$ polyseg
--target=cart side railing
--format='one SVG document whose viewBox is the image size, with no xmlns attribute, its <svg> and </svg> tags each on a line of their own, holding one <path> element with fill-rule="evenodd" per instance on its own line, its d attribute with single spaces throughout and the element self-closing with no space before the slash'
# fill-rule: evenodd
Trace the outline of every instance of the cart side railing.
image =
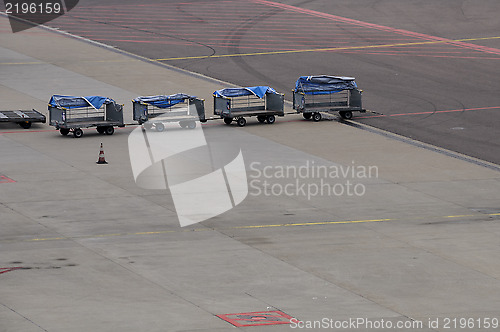
<svg viewBox="0 0 500 332">
<path fill-rule="evenodd" d="M 218 96 L 214 96 L 214 114 L 219 115 L 230 116 L 234 113 L 240 113 L 244 112 L 265 111 L 276 112 L 280 115 L 284 114 L 284 94 L 267 93 L 264 98 L 259 98 L 253 95 L 233 97 Z"/>
<path fill-rule="evenodd" d="M 181 103 L 171 106 L 167 108 L 162 108 L 149 104 L 144 104 L 144 103 L 140 105 L 145 115 L 147 115 L 147 118 L 150 119 L 155 118 L 159 116 L 175 116 L 188 115 L 189 112 L 186 103 Z M 139 105 L 135 104 L 134 103 L 134 107 L 139 106 Z"/>
<path fill-rule="evenodd" d="M 102 104 L 104 105 L 98 109 L 91 107 L 85 107 L 69 109 L 64 107 L 59 107 L 49 106 L 50 125 L 66 125 L 77 124 L 83 122 L 87 123 L 105 121 L 122 124 L 123 122 L 123 114 L 122 112 L 123 106 L 115 103 Z"/>
<path fill-rule="evenodd" d="M 90 107 L 84 107 L 86 108 L 70 109 L 65 109 L 66 123 L 70 123 L 86 121 L 105 121 L 105 111 L 104 107 L 97 109 Z"/>
<path fill-rule="evenodd" d="M 261 99 L 251 95 L 248 96 L 234 97 L 230 99 L 231 103 L 230 104 L 230 110 L 235 112 L 240 111 L 249 111 L 266 110 L 265 99 Z"/>
<path fill-rule="evenodd" d="M 297 92 L 293 91 L 293 108 L 300 112 L 301 111 L 305 111 L 313 109 L 333 109 L 331 110 L 341 109 L 362 110 L 362 91 L 358 89 L 353 89 L 351 90 L 344 90 L 339 92 L 326 94 L 308 94 L 301 92 Z"/>
<path fill-rule="evenodd" d="M 133 106 L 133 120 L 143 123 L 151 119 L 158 118 L 167 119 L 170 117 L 198 117 L 200 121 L 205 121 L 205 117 L 204 100 L 194 97 L 186 98 L 182 101 L 167 107 L 159 107 L 149 103 L 136 100 L 138 99 L 132 100 Z"/>
</svg>

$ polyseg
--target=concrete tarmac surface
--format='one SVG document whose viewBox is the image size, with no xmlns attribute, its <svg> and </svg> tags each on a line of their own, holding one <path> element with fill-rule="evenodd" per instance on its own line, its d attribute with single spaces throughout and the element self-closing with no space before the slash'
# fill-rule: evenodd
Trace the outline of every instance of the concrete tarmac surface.
<svg viewBox="0 0 500 332">
<path fill-rule="evenodd" d="M 499 251 L 500 219 L 500 166 L 359 124 L 339 120 L 335 114 L 316 124 L 296 114 L 277 119 L 275 125 L 260 124 L 252 117 L 244 128 L 213 120 L 202 126 L 209 145 L 215 149 L 243 152 L 249 186 L 248 197 L 234 209 L 189 227 L 180 227 L 170 190 L 141 189 L 134 181 L 128 146 L 129 135 L 138 127 L 132 123 L 131 99 L 137 96 L 183 92 L 206 98 L 206 110 L 212 110 L 211 92 L 231 84 L 150 61 L 43 28 L 35 28 L 12 35 L 7 19 L 0 15 L 0 98 L 3 109 L 34 108 L 45 113 L 51 94 L 86 95 L 105 95 L 123 104 L 127 125 L 110 136 L 101 136 L 92 128 L 85 130 L 82 138 L 65 137 L 48 124 L 35 124 L 27 131 L 14 124 L 0 124 L 0 331 L 257 331 L 322 330 L 357 331 L 388 330 L 441 331 L 460 330 L 461 319 L 467 319 L 468 331 L 491 330 L 500 318 L 500 260 Z M 258 325 L 277 322 L 256 313 L 280 311 L 295 320 L 278 325 Z M 101 141 L 108 165 L 96 165 Z M 239 327 L 221 318 L 224 314 L 237 319 Z M 312 174 L 326 168 L 328 173 Z"/>
</svg>

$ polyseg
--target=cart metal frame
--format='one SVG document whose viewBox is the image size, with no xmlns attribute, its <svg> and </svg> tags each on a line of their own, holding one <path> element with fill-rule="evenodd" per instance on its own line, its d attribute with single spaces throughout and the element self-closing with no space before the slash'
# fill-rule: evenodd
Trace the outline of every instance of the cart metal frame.
<svg viewBox="0 0 500 332">
<path fill-rule="evenodd" d="M 50 125 L 55 127 L 60 131 L 61 135 L 66 136 L 71 130 L 74 137 L 79 138 L 83 136 L 82 128 L 96 127 L 99 134 L 113 135 L 114 131 L 114 127 L 124 127 L 123 114 L 123 105 L 119 105 L 113 100 L 109 98 L 97 96 L 91 96 L 104 99 L 106 100 L 101 104 L 94 105 L 89 101 L 91 97 L 78 97 L 56 95 L 52 97 L 48 107 L 49 111 Z"/>
<path fill-rule="evenodd" d="M 315 121 L 320 121 L 322 117 L 320 112 L 338 112 L 343 119 L 351 119 L 354 111 L 362 113 L 367 112 L 362 106 L 362 90 L 357 88 L 354 78 L 334 76 L 321 75 L 319 76 L 304 76 L 299 78 L 296 83 L 296 87 L 293 91 L 293 107 L 298 113 L 302 113 L 305 119 L 311 118 Z"/>
<path fill-rule="evenodd" d="M 197 121 L 206 122 L 204 104 L 204 100 L 196 97 L 181 93 L 165 96 L 166 95 L 151 96 L 142 96 L 132 100 L 133 108 L 133 119 L 146 129 L 154 129 L 159 132 L 165 131 L 165 123 L 172 122 L 178 122 L 182 128 L 195 129 Z"/>
<path fill-rule="evenodd" d="M 249 117 L 256 116 L 259 122 L 271 124 L 275 123 L 275 116 L 284 116 L 284 95 L 267 86 L 256 86 L 258 87 L 236 88 L 224 89 L 216 91 L 213 95 L 214 99 L 214 115 L 220 116 L 227 125 L 231 124 L 235 119 L 238 126 L 242 127 L 246 125 L 246 121 L 245 117 Z"/>
<path fill-rule="evenodd" d="M 39 112 L 34 109 L 30 110 L 10 110 L 0 111 L 0 122 L 11 122 L 16 123 L 25 129 L 29 129 L 33 123 L 37 122 L 40 123 L 46 123 L 46 116 Z"/>
</svg>

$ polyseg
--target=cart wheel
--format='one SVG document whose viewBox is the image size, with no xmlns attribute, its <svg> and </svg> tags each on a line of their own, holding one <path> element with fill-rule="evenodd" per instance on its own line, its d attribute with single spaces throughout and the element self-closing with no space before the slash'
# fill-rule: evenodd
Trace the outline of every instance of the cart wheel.
<svg viewBox="0 0 500 332">
<path fill-rule="evenodd" d="M 195 129 L 196 127 L 196 123 L 195 121 L 191 121 L 187 124 L 187 128 L 191 129 Z"/>
<path fill-rule="evenodd" d="M 341 111 L 343 112 L 339 112 L 339 115 L 344 119 L 348 119 L 348 120 L 352 119 L 353 114 L 352 113 L 351 111 Z"/>
<path fill-rule="evenodd" d="M 79 128 L 77 128 L 73 130 L 73 135 L 75 138 L 79 138 L 83 136 L 83 130 Z"/>
<path fill-rule="evenodd" d="M 321 120 L 322 117 L 320 113 L 318 112 L 316 112 L 312 114 L 313 121 L 317 122 Z"/>
<path fill-rule="evenodd" d="M 273 124 L 275 121 L 275 116 L 273 115 L 269 115 L 268 117 L 267 115 L 266 122 L 269 124 Z"/>
<path fill-rule="evenodd" d="M 308 120 L 311 119 L 312 113 L 302 113 L 304 119 Z"/>
<path fill-rule="evenodd" d="M 62 128 L 59 130 L 61 135 L 65 136 L 69 134 L 70 130 L 65 128 Z"/>
<path fill-rule="evenodd" d="M 32 123 L 29 121 L 23 121 L 25 122 L 20 122 L 19 124 L 22 128 L 27 129 L 29 129 L 31 127 Z"/>
<path fill-rule="evenodd" d="M 114 127 L 112 126 L 109 126 L 105 127 L 104 133 L 107 135 L 113 135 L 114 131 Z"/>
<path fill-rule="evenodd" d="M 257 116 L 257 120 L 261 123 L 264 123 L 266 121 L 266 117 L 264 116 Z"/>
<path fill-rule="evenodd" d="M 97 127 L 96 129 L 99 134 L 103 134 L 105 133 L 105 129 L 107 128 L 103 127 Z"/>
<path fill-rule="evenodd" d="M 232 123 L 233 119 L 231 118 L 225 117 L 224 120 L 225 124 L 229 124 L 228 125 Z"/>
<path fill-rule="evenodd" d="M 179 123 L 180 127 L 185 128 L 187 127 L 187 123 L 184 121 L 180 121 Z"/>
<path fill-rule="evenodd" d="M 148 122 L 145 122 L 143 125 L 144 129 L 147 130 L 151 130 L 153 126 L 152 123 Z"/>
<path fill-rule="evenodd" d="M 163 132 L 165 129 L 165 127 L 163 123 L 155 123 L 156 131 L 159 132 Z"/>
<path fill-rule="evenodd" d="M 237 122 L 238 126 L 242 127 L 246 125 L 246 121 L 245 118 L 241 117 L 237 119 Z"/>
</svg>

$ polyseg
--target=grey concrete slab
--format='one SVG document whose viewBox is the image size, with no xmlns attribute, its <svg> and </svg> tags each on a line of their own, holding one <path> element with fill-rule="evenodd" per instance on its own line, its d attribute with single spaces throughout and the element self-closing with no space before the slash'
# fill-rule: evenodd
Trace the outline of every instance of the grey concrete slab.
<svg viewBox="0 0 500 332">
<path fill-rule="evenodd" d="M 0 214 L 2 218 L 2 241 L 12 242 L 28 240 L 35 238 L 46 238 L 54 236 L 54 232 L 26 217 L 19 211 L 15 211 L 9 208 L 2 203 L 0 206 Z"/>
<path fill-rule="evenodd" d="M 488 180 L 463 181 L 443 182 L 419 183 L 411 183 L 406 185 L 415 190 L 419 190 L 419 187 L 425 187 L 425 192 L 434 197 L 447 200 L 451 202 L 468 208 L 472 210 L 481 211 L 489 211 L 492 213 L 496 213 L 500 209 L 498 197 L 496 195 L 500 182 L 496 179 L 492 179 Z M 470 198 L 465 198 L 459 194 L 465 190 L 472 196 L 480 195 L 485 198 L 479 201 L 471 201 Z"/>
<path fill-rule="evenodd" d="M 28 331 L 26 332 L 35 331 L 40 331 L 40 329 L 37 325 L 32 323 L 28 321 L 22 316 L 17 313 L 11 309 L 2 305 L 2 307 L 0 310 L 0 319 L 5 322 L 9 320 L 9 327 L 2 327 L 3 330 L 7 332 L 22 331 Z"/>
<path fill-rule="evenodd" d="M 354 297 L 343 289 L 326 284 L 323 280 L 319 279 L 291 266 L 286 262 L 263 253 L 256 253 L 253 248 L 218 233 L 209 231 L 191 233 L 171 234 L 146 244 L 137 244 L 133 252 L 127 252 L 132 240 L 117 243 L 115 238 L 107 243 L 102 241 L 94 246 L 107 256 L 113 257 L 119 253 L 134 261 L 133 269 L 141 270 L 148 278 L 161 284 L 166 285 L 176 293 L 206 309 L 217 313 L 250 312 L 259 307 L 266 309 L 267 307 L 278 308 L 287 312 L 313 307 L 314 310 L 303 314 L 325 315 L 334 308 L 333 302 L 321 307 L 314 305 L 315 299 L 327 297 L 334 301 L 342 298 L 345 305 L 349 302 L 365 315 L 374 316 L 382 314 L 379 307 L 368 301 Z M 188 238 L 196 241 L 196 247 L 187 249 L 183 241 Z M 188 276 L 176 273 L 177 269 L 189 271 Z M 256 264 L 266 266 L 265 270 L 254 269 Z M 300 284 L 299 288 L 290 294 L 290 289 Z M 154 251 L 154 247 L 164 248 Z M 154 255 L 146 254 L 156 251 Z M 335 311 L 344 310 L 339 307 Z M 384 315 L 391 314 L 389 310 Z M 189 256 L 185 253 L 189 249 Z M 217 246 L 213 245 L 215 239 Z"/>
<path fill-rule="evenodd" d="M 2 303 L 30 317 L 46 330 L 62 331 L 66 330 L 83 331 L 93 329 L 102 331 L 118 329 L 129 330 L 145 329 L 158 330 L 164 328 L 164 323 L 160 323 L 155 317 L 164 317 L 172 330 L 182 330 L 186 319 L 186 309 L 191 311 L 198 323 L 190 322 L 189 326 L 196 328 L 222 328 L 226 326 L 221 321 L 172 294 L 168 289 L 153 283 L 117 264 L 111 262 L 97 253 L 93 253 L 77 244 L 73 244 L 65 249 L 63 256 L 57 248 L 50 249 L 26 251 L 18 258 L 31 269 L 18 272 L 17 278 L 3 280 L 4 287 Z M 18 284 L 23 284 L 27 286 L 19 290 Z M 37 283 L 31 283 L 34 278 Z M 201 320 L 199 316 L 207 318 Z"/>
</svg>

